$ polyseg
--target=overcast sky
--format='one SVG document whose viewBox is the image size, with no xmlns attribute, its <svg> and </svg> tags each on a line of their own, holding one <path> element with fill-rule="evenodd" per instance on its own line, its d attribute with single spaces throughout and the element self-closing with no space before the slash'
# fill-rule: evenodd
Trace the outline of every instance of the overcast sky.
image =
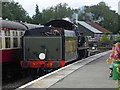
<svg viewBox="0 0 120 90">
<path fill-rule="evenodd" d="M 22 5 L 22 6 L 29 14 L 31 17 L 34 13 L 35 15 L 35 8 L 37 3 L 39 7 L 40 12 L 41 11 L 43 10 L 41 9 L 45 9 L 49 7 L 54 6 L 60 3 L 67 3 L 69 6 L 70 7 L 75 9 L 86 5 L 87 6 L 95 5 L 102 1 L 104 1 L 110 8 L 111 6 L 111 9 L 116 11 L 117 13 L 118 11 L 118 3 L 120 0 L 13 0 L 16 2 L 20 2 L 18 3 Z"/>
</svg>

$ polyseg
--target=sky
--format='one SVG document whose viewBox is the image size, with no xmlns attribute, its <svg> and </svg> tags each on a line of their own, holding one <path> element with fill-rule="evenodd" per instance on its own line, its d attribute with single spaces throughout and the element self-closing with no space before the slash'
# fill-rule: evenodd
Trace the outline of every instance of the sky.
<svg viewBox="0 0 120 90">
<path fill-rule="evenodd" d="M 118 8 L 118 3 L 120 0 L 14 0 L 15 2 L 19 2 L 20 6 L 21 4 L 23 8 L 27 11 L 30 16 L 33 16 L 31 15 L 35 14 L 35 8 L 37 3 L 39 7 L 40 12 L 41 11 L 44 9 L 48 8 L 52 6 L 55 6 L 60 3 L 67 3 L 69 7 L 76 9 L 83 6 L 87 6 L 96 5 L 100 2 L 102 1 L 106 3 L 107 5 L 108 6 L 109 6 L 111 10 L 115 10 L 118 14 L 118 9 L 120 11 Z M 120 4 L 119 5 L 120 7 Z"/>
</svg>

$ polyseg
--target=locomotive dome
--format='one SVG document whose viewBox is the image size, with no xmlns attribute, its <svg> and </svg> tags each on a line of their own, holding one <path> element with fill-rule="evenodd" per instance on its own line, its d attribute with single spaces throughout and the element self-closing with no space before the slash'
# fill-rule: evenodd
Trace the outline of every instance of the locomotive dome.
<svg viewBox="0 0 120 90">
<path fill-rule="evenodd" d="M 0 20 L 0 24 L 1 22 L 0 28 L 6 28 L 16 30 L 26 30 L 27 28 L 22 24 L 17 22 L 6 20 Z"/>
<path fill-rule="evenodd" d="M 76 25 L 75 24 L 69 21 L 63 20 L 53 20 L 45 24 L 45 26 L 49 26 L 58 27 L 68 30 L 74 30 L 72 29 L 76 27 Z"/>
</svg>

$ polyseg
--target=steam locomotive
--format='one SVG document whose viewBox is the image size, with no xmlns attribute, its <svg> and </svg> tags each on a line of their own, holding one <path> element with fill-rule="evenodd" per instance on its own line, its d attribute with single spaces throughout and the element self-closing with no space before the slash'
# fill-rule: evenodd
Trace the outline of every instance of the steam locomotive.
<svg viewBox="0 0 120 90">
<path fill-rule="evenodd" d="M 29 69 L 31 73 L 31 75 L 35 75 L 38 73 L 42 73 L 40 72 L 45 71 L 49 69 L 56 69 L 62 67 L 67 63 L 77 59 L 81 59 L 83 57 L 87 57 L 88 53 L 88 48 L 85 44 L 85 38 L 82 36 L 81 36 L 79 31 L 77 30 L 76 29 L 76 25 L 68 21 L 64 20 L 54 20 L 45 24 L 45 26 L 43 27 L 36 28 L 27 30 L 23 36 L 22 40 L 23 42 L 23 60 L 21 60 L 21 64 L 22 68 L 27 69 Z"/>
</svg>

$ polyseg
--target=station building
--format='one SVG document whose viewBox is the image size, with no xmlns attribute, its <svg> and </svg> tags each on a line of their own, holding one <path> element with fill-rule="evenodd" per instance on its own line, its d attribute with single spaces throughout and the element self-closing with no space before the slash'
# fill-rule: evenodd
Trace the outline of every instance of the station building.
<svg viewBox="0 0 120 90">
<path fill-rule="evenodd" d="M 108 35 L 113 33 L 111 32 L 97 24 L 93 22 L 83 21 L 77 21 L 78 23 L 78 29 L 82 34 L 83 32 L 83 35 L 87 36 L 89 40 L 93 39 L 96 40 L 101 39 L 102 35 L 102 34 L 106 33 Z"/>
</svg>

